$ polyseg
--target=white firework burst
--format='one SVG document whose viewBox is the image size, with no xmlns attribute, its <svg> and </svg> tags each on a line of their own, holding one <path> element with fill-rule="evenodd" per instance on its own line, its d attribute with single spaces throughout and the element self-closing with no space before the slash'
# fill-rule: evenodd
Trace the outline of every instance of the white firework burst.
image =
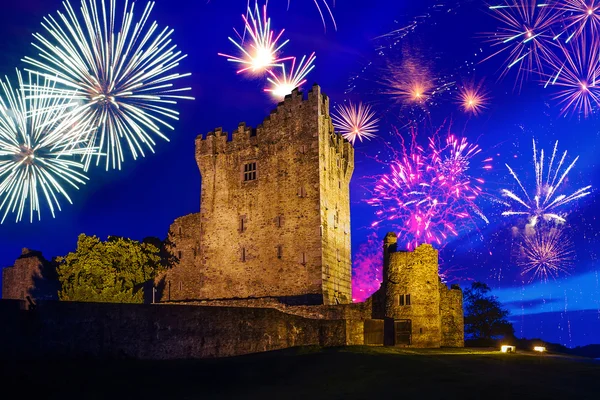
<svg viewBox="0 0 600 400">
<path fill-rule="evenodd" d="M 41 220 L 41 205 L 45 202 L 54 218 L 56 209 L 61 210 L 59 199 L 63 197 L 71 204 L 71 200 L 65 187 L 77 189 L 79 185 L 85 184 L 86 176 L 82 173 L 83 164 L 78 160 L 94 149 L 80 146 L 79 138 L 83 135 L 79 126 L 68 126 L 62 122 L 71 109 L 76 106 L 68 96 L 62 97 L 49 95 L 57 90 L 54 83 L 38 76 L 29 75 L 26 84 L 21 73 L 17 71 L 18 87 L 13 87 L 9 79 L 0 81 L 1 88 L 0 97 L 0 211 L 3 223 L 10 212 L 16 214 L 16 222 L 20 221 L 28 208 L 30 223 L 35 215 Z"/>
<path fill-rule="evenodd" d="M 564 169 L 567 151 L 560 156 L 557 154 L 558 140 L 555 145 L 546 170 L 543 148 L 538 154 L 535 140 L 533 140 L 533 160 L 535 172 L 535 190 L 533 194 L 529 194 L 513 169 L 507 163 L 506 165 L 522 192 L 521 197 L 512 191 L 505 189 L 501 191 L 504 196 L 512 200 L 512 204 L 505 204 L 512 208 L 501 214 L 505 216 L 527 216 L 530 226 L 535 226 L 539 219 L 561 223 L 565 222 L 565 213 L 561 213 L 559 209 L 574 201 L 590 194 L 591 185 L 580 188 L 570 194 L 560 194 L 561 186 L 576 163 L 579 157 L 577 157 Z M 518 209 L 512 209 L 515 205 Z"/>
<path fill-rule="evenodd" d="M 56 81 L 60 86 L 59 92 L 53 95 L 68 95 L 78 102 L 78 106 L 70 111 L 68 124 L 72 121 L 87 128 L 85 140 L 90 148 L 100 148 L 99 152 L 88 152 L 83 159 L 87 171 L 94 153 L 97 166 L 102 156 L 106 158 L 106 169 L 120 167 L 125 158 L 123 148 L 128 148 L 133 158 L 144 155 L 144 148 L 154 152 L 155 136 L 168 140 L 162 128 L 174 129 L 166 120 L 177 120 L 179 114 L 174 108 L 178 100 L 194 98 L 180 94 L 191 89 L 175 87 L 174 81 L 191 74 L 180 74 L 173 71 L 186 56 L 176 49 L 171 37 L 173 30 L 166 27 L 160 30 L 156 22 L 148 22 L 155 2 L 148 2 L 138 18 L 134 12 L 136 2 L 125 1 L 122 15 L 117 11 L 116 0 L 82 0 L 78 13 L 67 0 L 64 4 L 66 15 L 59 11 L 57 17 L 47 16 L 42 24 L 45 34 L 36 33 L 34 45 L 40 53 L 35 57 L 25 57 L 24 61 L 34 67 L 34 72 Z"/>
<path fill-rule="evenodd" d="M 376 116 L 370 105 L 364 105 L 361 101 L 356 105 L 351 102 L 347 105 L 343 105 L 339 107 L 335 107 L 336 114 L 332 114 L 332 120 L 336 129 L 339 130 L 343 137 L 354 144 L 356 139 L 362 140 L 367 139 L 369 140 L 374 137 L 378 129 L 377 124 L 379 120 Z"/>
</svg>

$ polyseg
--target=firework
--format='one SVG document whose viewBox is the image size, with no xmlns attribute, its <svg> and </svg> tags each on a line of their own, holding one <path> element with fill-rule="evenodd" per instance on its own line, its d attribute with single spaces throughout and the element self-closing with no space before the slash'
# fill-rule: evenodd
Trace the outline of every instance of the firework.
<svg viewBox="0 0 600 400">
<path fill-rule="evenodd" d="M 599 49 L 596 44 L 588 42 L 584 36 L 582 40 L 574 41 L 567 45 L 560 45 L 562 57 L 556 56 L 551 59 L 552 66 L 557 72 L 550 77 L 544 87 L 555 86 L 560 89 L 553 97 L 561 104 L 561 116 L 570 112 L 581 114 L 587 117 L 600 106 L 600 85 L 596 82 L 600 75 Z"/>
<path fill-rule="evenodd" d="M 9 213 L 16 213 L 16 222 L 21 221 L 28 207 L 30 223 L 35 215 L 41 220 L 41 207 L 44 200 L 54 218 L 56 209 L 61 210 L 59 199 L 63 196 L 70 204 L 72 202 L 65 187 L 77 188 L 88 178 L 82 173 L 83 165 L 72 158 L 87 154 L 88 148 L 78 148 L 72 145 L 81 134 L 78 127 L 65 127 L 61 122 L 70 108 L 75 106 L 67 96 L 63 97 L 49 96 L 55 89 L 55 83 L 30 75 L 26 85 L 21 74 L 17 70 L 18 88 L 13 88 L 8 78 L 0 83 L 2 90 L 0 94 L 0 209 L 3 223 Z"/>
<path fill-rule="evenodd" d="M 241 57 L 218 53 L 221 56 L 227 57 L 229 61 L 242 64 L 242 67 L 236 72 L 239 73 L 249 71 L 253 73 L 264 73 L 270 68 L 277 66 L 281 66 L 281 63 L 292 57 L 282 58 L 278 58 L 277 54 L 290 40 L 279 43 L 284 30 L 275 35 L 271 28 L 271 20 L 267 16 L 267 7 L 265 3 L 261 13 L 257 2 L 253 13 L 250 7 L 248 7 L 248 15 L 249 17 L 242 15 L 245 25 L 244 34 L 240 35 L 236 30 L 239 42 L 230 37 L 228 39 L 241 51 Z M 246 38 L 246 32 L 250 38 Z"/>
<path fill-rule="evenodd" d="M 569 173 L 574 167 L 579 157 L 577 157 L 565 168 L 566 164 L 567 150 L 559 157 L 558 150 L 558 140 L 555 144 L 546 169 L 543 148 L 538 154 L 535 140 L 533 140 L 533 160 L 535 176 L 535 188 L 533 193 L 529 194 L 525 187 L 512 168 L 507 163 L 506 165 L 511 175 L 515 180 L 522 192 L 521 196 L 510 190 L 503 189 L 502 194 L 512 202 L 505 204 L 511 209 L 503 212 L 503 216 L 522 216 L 527 217 L 529 225 L 533 227 L 538 223 L 540 219 L 556 223 L 562 223 L 566 221 L 564 212 L 561 213 L 559 209 L 564 208 L 575 201 L 590 194 L 591 186 L 586 186 L 576 190 L 570 194 L 561 194 L 560 190 Z"/>
<path fill-rule="evenodd" d="M 557 8 L 563 15 L 563 26 L 559 33 L 553 38 L 556 39 L 565 36 L 565 42 L 568 42 L 586 32 L 587 27 L 593 38 L 597 37 L 600 26 L 600 1 L 596 0 L 563 0 Z"/>
<path fill-rule="evenodd" d="M 403 105 L 413 105 L 424 106 L 428 101 L 436 92 L 437 86 L 427 65 L 412 59 L 407 59 L 398 65 L 392 64 L 388 65 L 383 75 L 382 83 L 386 88 L 384 93 L 390 95 Z"/>
<path fill-rule="evenodd" d="M 263 90 L 270 93 L 275 97 L 280 99 L 291 93 L 295 88 L 299 88 L 306 83 L 306 77 L 313 69 L 315 67 L 313 63 L 316 58 L 315 53 L 312 53 L 309 57 L 303 56 L 297 66 L 295 57 L 291 59 L 291 66 L 288 73 L 286 70 L 285 63 L 281 66 L 279 75 L 275 74 L 272 70 L 268 71 L 270 77 L 266 78 L 271 85 L 272 86 Z"/>
<path fill-rule="evenodd" d="M 465 85 L 460 88 L 458 95 L 460 104 L 464 112 L 472 114 L 476 116 L 480 114 L 484 110 L 487 108 L 487 103 L 489 99 L 483 87 L 482 83 L 476 85 Z"/>
<path fill-rule="evenodd" d="M 546 282 L 549 277 L 556 278 L 561 273 L 568 273 L 569 268 L 572 266 L 575 256 L 572 243 L 568 236 L 563 230 L 554 226 L 546 226 L 543 228 L 537 229 L 532 233 L 525 233 L 521 235 L 521 243 L 518 248 L 519 252 L 517 259 L 517 263 L 522 269 L 521 275 L 530 275 L 530 283 L 536 278 Z"/>
<path fill-rule="evenodd" d="M 357 254 L 353 257 L 352 278 L 352 292 L 353 302 L 362 302 L 369 298 L 374 292 L 378 290 L 383 278 L 382 274 L 383 262 L 383 247 L 381 241 L 376 234 L 370 234 L 366 242 L 359 246 Z"/>
<path fill-rule="evenodd" d="M 331 8 L 328 3 L 327 0 L 321 0 L 322 3 L 327 13 L 331 19 L 334 26 L 334 29 L 337 30 L 337 25 L 334 17 Z M 325 16 L 320 4 L 319 5 L 319 0 L 313 0 L 317 8 L 322 20 L 324 28 L 326 29 L 326 25 Z"/>
<path fill-rule="evenodd" d="M 392 149 L 393 159 L 389 162 L 390 172 L 374 177 L 375 183 L 372 190 L 372 197 L 366 202 L 378 208 L 376 212 L 377 219 L 371 226 L 376 227 L 385 222 L 398 232 L 399 239 L 406 243 L 407 250 L 411 250 L 424 243 L 443 245 L 449 236 L 456 236 L 462 231 L 475 224 L 476 220 L 482 220 L 487 223 L 487 219 L 476 203 L 482 192 L 483 179 L 471 176 L 477 170 L 473 166 L 474 159 L 480 152 L 479 147 L 449 133 L 444 140 L 440 140 L 437 131 L 429 140 L 429 146 L 421 147 L 416 140 L 416 132 L 412 130 L 410 146 L 406 146 L 401 137 L 400 150 Z M 490 159 L 485 159 L 482 168 L 490 169 Z"/>
<path fill-rule="evenodd" d="M 501 77 L 506 76 L 511 69 L 517 69 L 517 82 L 522 83 L 524 79 L 528 77 L 530 73 L 535 71 L 539 75 L 543 74 L 546 66 L 544 62 L 551 54 L 549 47 L 552 43 L 553 36 L 551 30 L 553 24 L 557 21 L 558 16 L 550 4 L 538 3 L 534 0 L 506 0 L 503 4 L 489 7 L 492 14 L 501 24 L 497 32 L 487 34 L 488 42 L 492 42 L 492 47 L 500 47 L 497 51 L 482 61 L 484 61 L 501 54 L 507 55 Z"/>
<path fill-rule="evenodd" d="M 42 24 L 47 35 L 36 33 L 34 46 L 40 52 L 37 58 L 27 57 L 23 60 L 36 68 L 35 72 L 55 81 L 61 86 L 61 90 L 48 95 L 61 96 L 67 94 L 80 104 L 70 112 L 69 119 L 84 127 L 83 132 L 89 131 L 85 138 L 89 148 L 99 148 L 101 152 L 96 152 L 96 166 L 100 163 L 101 156 L 106 158 L 106 168 L 120 168 L 124 158 L 124 147 L 128 147 L 133 159 L 144 155 L 145 148 L 153 152 L 155 144 L 153 135 L 168 140 L 160 128 L 174 129 L 166 120 L 178 120 L 178 112 L 173 108 L 180 99 L 193 99 L 180 94 L 191 88 L 175 88 L 174 82 L 190 74 L 180 74 L 173 71 L 185 56 L 172 44 L 171 31 L 167 28 L 160 30 L 155 22 L 148 22 L 154 3 L 148 2 L 138 20 L 134 14 L 135 2 L 125 2 L 122 18 L 118 18 L 115 0 L 82 0 L 79 15 L 68 1 L 63 3 L 67 14 L 58 13 L 58 18 L 47 16 Z M 84 157 L 85 170 L 89 167 L 94 152 L 88 152 Z"/>
<path fill-rule="evenodd" d="M 335 108 L 338 114 L 332 116 L 334 126 L 342 133 L 343 137 L 353 144 L 357 138 L 362 142 L 363 139 L 369 139 L 375 136 L 375 132 L 377 132 L 377 124 L 379 119 L 375 117 L 375 113 L 369 105 L 363 105 L 363 103 L 354 104 L 350 101 L 349 105 L 344 105 Z"/>
</svg>

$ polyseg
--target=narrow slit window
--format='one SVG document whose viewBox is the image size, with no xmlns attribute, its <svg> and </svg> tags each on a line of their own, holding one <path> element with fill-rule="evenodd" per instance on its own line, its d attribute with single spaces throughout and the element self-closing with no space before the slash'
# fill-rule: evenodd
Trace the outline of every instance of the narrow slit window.
<svg viewBox="0 0 600 400">
<path fill-rule="evenodd" d="M 178 229 L 179 235 L 182 235 L 182 227 L 179 227 Z"/>
<path fill-rule="evenodd" d="M 246 261 L 246 249 L 243 247 L 241 250 L 241 261 L 244 262 Z"/>
<path fill-rule="evenodd" d="M 304 252 L 302 252 L 301 259 L 301 264 L 305 265 L 307 263 L 306 258 L 306 253 Z"/>
<path fill-rule="evenodd" d="M 399 304 L 400 306 L 404 306 L 405 304 L 405 296 L 403 295 L 398 295 L 399 297 Z"/>
<path fill-rule="evenodd" d="M 280 259 L 282 258 L 283 254 L 283 250 L 281 245 L 278 245 L 277 248 L 277 258 Z"/>
<path fill-rule="evenodd" d="M 307 193 L 306 195 L 306 190 L 303 186 L 298 189 L 298 196 L 302 198 L 306 197 Z"/>
<path fill-rule="evenodd" d="M 246 221 L 246 216 L 240 216 L 239 219 L 239 232 L 242 233 L 246 230 L 247 226 Z"/>
<path fill-rule="evenodd" d="M 178 251 L 178 259 L 181 259 L 182 257 L 182 251 Z"/>
<path fill-rule="evenodd" d="M 406 303 L 407 307 L 409 305 L 411 305 L 411 298 L 410 294 L 407 294 L 406 297 Z"/>
<path fill-rule="evenodd" d="M 283 217 L 282 215 L 278 215 L 276 219 L 276 226 L 279 228 L 281 228 L 283 224 Z"/>
</svg>

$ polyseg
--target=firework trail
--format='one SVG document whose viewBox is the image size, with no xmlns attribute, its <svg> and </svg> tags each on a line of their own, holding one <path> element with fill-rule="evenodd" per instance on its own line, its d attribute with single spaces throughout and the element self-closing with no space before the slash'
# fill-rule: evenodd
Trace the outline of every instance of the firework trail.
<svg viewBox="0 0 600 400">
<path fill-rule="evenodd" d="M 49 96 L 71 96 L 79 105 L 71 111 L 67 123 L 74 121 L 83 127 L 82 132 L 90 132 L 84 137 L 89 149 L 97 148 L 101 150 L 95 153 L 97 166 L 102 156 L 106 158 L 106 169 L 120 167 L 125 158 L 124 147 L 129 149 L 133 159 L 144 155 L 144 148 L 154 152 L 154 136 L 168 140 L 160 128 L 174 129 L 166 120 L 177 120 L 179 114 L 174 108 L 178 100 L 192 98 L 181 94 L 191 88 L 176 88 L 174 82 L 191 74 L 180 74 L 173 71 L 186 56 L 176 49 L 171 37 L 173 31 L 166 27 L 160 31 L 156 22 L 149 23 L 150 14 L 154 6 L 154 2 L 147 3 L 139 19 L 135 19 L 134 8 L 137 3 L 125 1 L 122 17 L 118 14 L 115 0 L 82 0 L 78 14 L 68 1 L 63 3 L 67 14 L 58 12 L 58 17 L 46 16 L 42 24 L 46 34 L 36 33 L 34 46 L 39 52 L 38 57 L 27 57 L 23 60 L 37 69 L 32 71 L 57 82 L 62 88 Z M 84 166 L 88 169 L 94 153 L 90 151 L 84 155 Z"/>
<path fill-rule="evenodd" d="M 379 119 L 375 117 L 375 113 L 369 105 L 363 105 L 363 103 L 354 104 L 350 101 L 349 105 L 343 105 L 339 107 L 335 107 L 336 114 L 332 114 L 332 120 L 335 128 L 341 132 L 342 136 L 353 144 L 357 138 L 362 142 L 365 139 L 372 139 L 377 131 L 377 124 Z"/>
<path fill-rule="evenodd" d="M 591 185 L 580 188 L 570 194 L 560 194 L 560 190 L 568 175 L 575 165 L 579 157 L 575 158 L 570 164 L 566 165 L 567 150 L 560 156 L 558 152 L 558 140 L 555 144 L 546 169 L 543 149 L 538 153 L 535 140 L 533 140 L 533 161 L 535 176 L 535 188 L 533 194 L 529 193 L 513 169 L 507 163 L 506 165 L 511 175 L 515 180 L 522 192 L 521 196 L 507 189 L 501 191 L 504 196 L 513 201 L 505 205 L 511 208 L 501 214 L 505 216 L 524 216 L 528 218 L 528 225 L 534 228 L 540 219 L 557 223 L 566 223 L 565 213 L 559 213 L 558 209 L 566 206 L 577 200 L 590 194 Z"/>
<path fill-rule="evenodd" d="M 241 51 L 241 57 L 232 56 L 222 53 L 217 53 L 221 56 L 227 57 L 229 61 L 243 65 L 236 73 L 241 73 L 249 71 L 256 74 L 267 72 L 271 67 L 280 66 L 282 62 L 292 57 L 278 58 L 277 53 L 290 41 L 287 40 L 282 43 L 278 43 L 284 31 L 282 29 L 276 37 L 271 28 L 271 20 L 267 16 L 267 5 L 263 5 L 262 15 L 257 2 L 255 4 L 254 13 L 248 6 L 248 15 L 249 17 L 242 15 L 245 25 L 243 36 L 236 31 L 238 37 L 239 43 L 230 37 L 228 39 Z M 247 32 L 249 39 L 245 38 Z"/>
<path fill-rule="evenodd" d="M 479 147 L 455 136 L 449 132 L 442 141 L 439 137 L 439 131 L 429 138 L 427 147 L 420 146 L 416 140 L 416 132 L 413 128 L 411 132 L 411 142 L 407 146 L 400 135 L 400 150 L 394 149 L 392 159 L 389 163 L 389 172 L 375 177 L 371 191 L 372 197 L 368 199 L 367 203 L 377 208 L 376 214 L 377 220 L 372 224 L 373 228 L 386 221 L 398 233 L 399 241 L 405 243 L 407 249 L 411 250 L 424 243 L 443 245 L 448 237 L 455 236 L 476 224 L 476 220 L 488 221 L 486 217 L 476 203 L 482 192 L 483 179 L 472 176 L 474 158 L 482 151 Z M 482 169 L 489 169 L 491 159 L 484 159 Z"/>
<path fill-rule="evenodd" d="M 558 101 L 561 108 L 561 116 L 570 113 L 582 114 L 586 118 L 600 106 L 600 82 L 596 82 L 600 75 L 600 54 L 597 42 L 587 40 L 584 34 L 580 40 L 560 45 L 560 56 L 554 56 L 548 60 L 556 72 L 547 81 L 545 87 L 554 86 L 561 89 L 552 97 Z"/>
<path fill-rule="evenodd" d="M 61 122 L 70 109 L 76 106 L 68 96 L 60 97 L 48 95 L 56 90 L 55 84 L 37 76 L 33 78 L 30 74 L 26 85 L 21 73 L 17 71 L 18 88 L 14 88 L 8 78 L 0 83 L 2 91 L 0 95 L 0 211 L 3 223 L 9 213 L 15 213 L 16 222 L 21 221 L 28 208 L 30 222 L 34 220 L 34 215 L 41 219 L 42 202 L 46 203 L 54 218 L 56 209 L 61 210 L 60 196 L 72 203 L 65 187 L 78 189 L 78 185 L 85 184 L 86 177 L 82 172 L 83 166 L 80 162 L 73 160 L 74 156 L 81 157 L 91 150 L 87 147 L 77 148 L 77 138 L 81 136 L 80 127 L 66 127 Z"/>
<path fill-rule="evenodd" d="M 558 20 L 558 15 L 551 4 L 539 3 L 534 0 L 507 0 L 502 4 L 489 7 L 491 13 L 501 24 L 497 32 L 486 34 L 487 40 L 493 48 L 500 48 L 482 61 L 485 61 L 502 54 L 506 57 L 500 77 L 505 77 L 512 68 L 517 70 L 517 82 L 521 87 L 523 82 L 532 72 L 536 72 L 539 76 L 543 75 L 546 68 L 545 62 L 551 55 L 550 47 L 553 42 L 552 26 Z"/>
<path fill-rule="evenodd" d="M 521 243 L 518 249 L 519 253 L 517 259 L 517 263 L 522 269 L 521 275 L 526 276 L 530 276 L 529 283 L 536 279 L 547 281 L 549 277 L 556 279 L 560 273 L 568 273 L 569 268 L 573 265 L 575 254 L 571 240 L 562 229 L 555 226 L 545 225 L 532 233 L 523 233 L 521 236 Z"/>
<path fill-rule="evenodd" d="M 267 70 L 270 76 L 267 79 L 271 86 L 263 91 L 271 93 L 276 98 L 281 99 L 292 92 L 295 89 L 300 87 L 306 83 L 306 77 L 315 67 L 313 63 L 316 58 L 314 51 L 309 57 L 303 56 L 297 66 L 295 56 L 291 60 L 291 66 L 288 73 L 284 63 L 279 70 L 279 75 L 271 70 Z"/>
<path fill-rule="evenodd" d="M 557 11 L 561 13 L 562 17 L 560 32 L 553 38 L 556 40 L 566 35 L 565 42 L 567 43 L 573 39 L 578 37 L 586 32 L 587 27 L 593 38 L 597 38 L 600 27 L 600 1 L 596 0 L 563 0 L 556 6 Z"/>
</svg>

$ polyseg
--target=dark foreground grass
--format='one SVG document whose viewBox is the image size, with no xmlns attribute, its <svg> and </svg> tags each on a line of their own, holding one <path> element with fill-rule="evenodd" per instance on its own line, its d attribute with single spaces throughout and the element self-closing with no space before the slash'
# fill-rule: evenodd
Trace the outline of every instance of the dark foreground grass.
<svg viewBox="0 0 600 400">
<path fill-rule="evenodd" d="M 181 399 L 427 399 L 600 399 L 600 364 L 584 359 L 528 354 L 502 354 L 497 351 L 485 351 L 469 349 L 445 350 L 407 350 L 391 348 L 354 347 L 326 349 L 307 347 L 227 359 L 166 361 L 113 360 L 109 361 L 23 361 L 1 362 L 2 398 L 29 399 L 158 399 L 162 400 Z"/>
</svg>

